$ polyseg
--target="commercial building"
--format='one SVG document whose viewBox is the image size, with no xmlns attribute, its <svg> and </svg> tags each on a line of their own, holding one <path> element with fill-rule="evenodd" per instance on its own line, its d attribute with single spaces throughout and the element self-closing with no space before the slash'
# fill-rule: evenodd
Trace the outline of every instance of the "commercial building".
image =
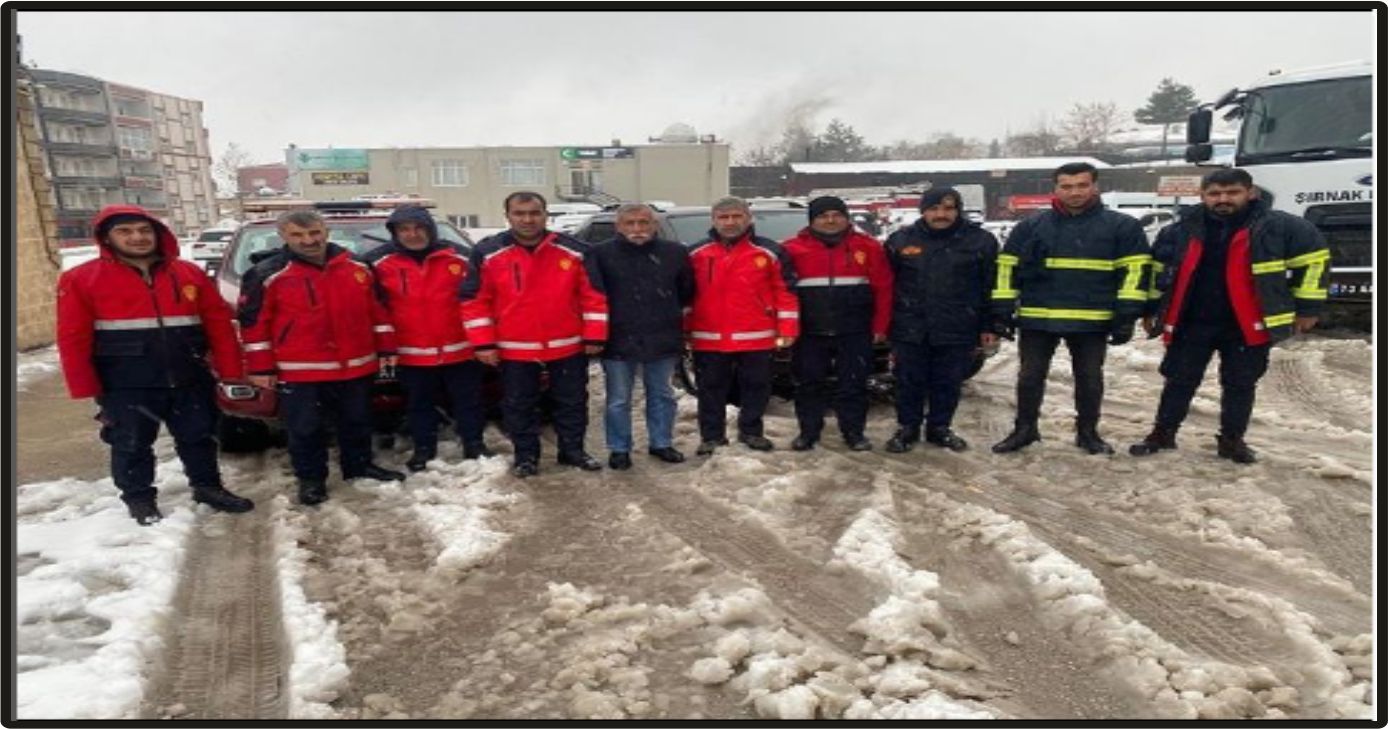
<svg viewBox="0 0 1388 729">
<path fill-rule="evenodd" d="M 290 190 L 288 165 L 281 163 L 255 165 L 237 168 L 237 189 L 235 193 L 239 196 L 252 196 L 270 194 L 286 194 Z"/>
<path fill-rule="evenodd" d="M 539 192 L 552 202 L 579 201 L 606 203 L 621 200 L 661 200 L 683 205 L 705 205 L 729 193 L 729 145 L 707 136 L 684 142 L 623 145 L 617 139 L 609 146 L 588 146 L 329 149 L 290 148 L 286 152 L 291 192 L 311 200 L 348 199 L 359 195 L 416 194 L 436 201 L 435 213 L 462 227 L 504 227 L 503 201 L 508 194 L 522 190 Z"/>
<path fill-rule="evenodd" d="M 63 246 L 91 244 L 90 220 L 102 206 L 122 203 L 139 204 L 166 221 L 179 236 L 194 233 L 211 224 L 216 213 L 206 130 L 202 122 L 202 103 L 76 74 L 40 69 L 28 69 L 37 92 L 39 127 L 48 169 L 56 195 L 58 234 Z"/>
</svg>

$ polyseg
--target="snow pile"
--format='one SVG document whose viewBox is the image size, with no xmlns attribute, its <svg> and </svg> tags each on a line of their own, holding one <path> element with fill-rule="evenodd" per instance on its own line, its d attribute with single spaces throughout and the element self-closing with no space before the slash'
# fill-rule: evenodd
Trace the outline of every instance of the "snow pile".
<svg viewBox="0 0 1388 729">
<path fill-rule="evenodd" d="M 523 496 L 514 492 L 501 490 L 497 483 L 507 477 L 506 458 L 493 457 L 476 460 L 465 460 L 454 463 L 434 459 L 426 471 L 409 476 L 402 489 L 413 499 L 415 515 L 442 546 L 435 563 L 440 567 L 458 574 L 482 564 L 501 549 L 509 538 L 508 534 L 492 530 L 488 525 L 496 511 L 505 509 L 522 500 Z"/>
<path fill-rule="evenodd" d="M 290 639 L 288 647 L 292 654 L 288 671 L 289 719 L 329 719 L 337 717 L 337 713 L 329 704 L 346 685 L 350 672 L 346 662 L 344 646 L 337 637 L 337 622 L 329 619 L 323 606 L 306 598 L 303 586 L 305 569 L 311 555 L 299 546 L 310 528 L 306 522 L 316 516 L 290 504 L 289 499 L 281 493 L 270 501 L 282 618 Z"/>
<path fill-rule="evenodd" d="M 90 482 L 67 479 L 19 486 L 17 495 L 18 515 L 17 536 L 18 576 L 15 593 L 17 613 L 17 716 L 22 719 L 135 719 L 144 694 L 148 667 L 158 662 L 164 648 L 162 637 L 194 518 L 181 466 L 167 462 L 159 464 L 155 479 L 165 520 L 145 528 L 132 521 L 109 478 Z"/>
<path fill-rule="evenodd" d="M 28 351 L 19 354 L 16 369 L 16 378 L 15 382 L 17 390 L 22 391 L 26 389 L 29 384 L 59 370 L 58 354 L 55 345 Z"/>
</svg>

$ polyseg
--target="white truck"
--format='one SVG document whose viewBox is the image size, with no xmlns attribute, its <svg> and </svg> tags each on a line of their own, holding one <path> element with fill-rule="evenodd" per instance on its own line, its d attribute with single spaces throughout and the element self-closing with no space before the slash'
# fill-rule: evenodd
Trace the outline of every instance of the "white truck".
<svg viewBox="0 0 1388 729">
<path fill-rule="evenodd" d="M 1371 316 L 1373 277 L 1373 63 L 1360 61 L 1284 72 L 1275 70 L 1244 87 L 1231 90 L 1212 103 L 1204 104 L 1191 114 L 1187 128 L 1187 162 L 1208 162 L 1213 154 L 1210 136 L 1214 110 L 1229 108 L 1224 118 L 1241 120 L 1232 165 L 1247 170 L 1273 208 L 1306 218 L 1322 232 L 1330 245 L 1332 266 L 1329 281 L 1331 314 L 1366 326 Z"/>
</svg>

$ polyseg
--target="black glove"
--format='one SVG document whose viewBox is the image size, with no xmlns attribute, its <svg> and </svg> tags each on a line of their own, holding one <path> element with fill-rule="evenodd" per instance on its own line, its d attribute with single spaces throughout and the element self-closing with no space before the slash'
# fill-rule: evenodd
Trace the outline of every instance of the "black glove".
<svg viewBox="0 0 1388 729">
<path fill-rule="evenodd" d="M 1011 314 L 1006 314 L 994 317 L 990 325 L 989 330 L 993 333 L 1004 339 L 1011 341 L 1015 339 L 1016 324 L 1017 324 L 1015 316 Z"/>
<path fill-rule="evenodd" d="M 1134 334 L 1134 323 L 1131 319 L 1123 323 L 1115 325 L 1110 331 L 1108 341 L 1109 345 L 1120 345 L 1128 343 L 1132 338 Z"/>
</svg>

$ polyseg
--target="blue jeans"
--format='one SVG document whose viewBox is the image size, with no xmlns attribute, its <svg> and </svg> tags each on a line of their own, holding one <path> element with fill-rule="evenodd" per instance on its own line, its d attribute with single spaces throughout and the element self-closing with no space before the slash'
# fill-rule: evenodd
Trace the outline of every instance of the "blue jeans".
<svg viewBox="0 0 1388 729">
<path fill-rule="evenodd" d="M 676 401 L 671 383 L 678 357 L 671 357 L 648 362 L 602 359 L 605 376 L 606 400 L 604 423 L 608 449 L 613 452 L 630 452 L 632 448 L 632 392 L 637 370 L 641 370 L 645 396 L 648 448 L 672 447 Z"/>
</svg>

